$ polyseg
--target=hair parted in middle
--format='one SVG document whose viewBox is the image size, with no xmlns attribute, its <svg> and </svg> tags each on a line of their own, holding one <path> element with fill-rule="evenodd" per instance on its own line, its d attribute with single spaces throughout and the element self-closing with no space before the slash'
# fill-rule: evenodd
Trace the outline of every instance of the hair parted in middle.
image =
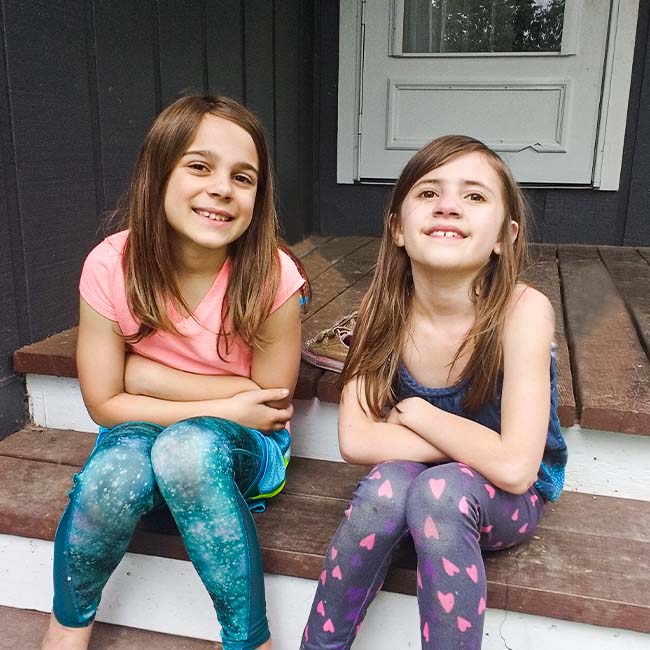
<svg viewBox="0 0 650 650">
<path fill-rule="evenodd" d="M 228 254 L 231 261 L 231 272 L 222 310 L 222 321 L 217 342 L 218 355 L 227 354 L 230 335 L 241 337 L 248 345 L 258 348 L 262 343 L 260 330 L 272 307 L 280 276 L 279 248 L 288 253 L 307 282 L 302 292 L 309 296 L 309 284 L 301 265 L 288 248 L 281 243 L 275 204 L 274 182 L 269 149 L 263 126 L 255 115 L 235 100 L 226 97 L 203 95 L 188 95 L 177 100 L 160 113 L 150 129 L 138 157 L 130 187 L 123 203 L 114 215 L 129 232 L 123 258 L 128 306 L 140 324 L 138 332 L 124 338 L 128 343 L 136 342 L 157 330 L 178 333 L 168 314 L 167 303 L 170 299 L 186 313 L 192 314 L 178 288 L 173 267 L 174 254 L 171 247 L 164 207 L 164 199 L 169 177 L 194 137 L 204 116 L 213 115 L 227 120 L 239 126 L 251 136 L 256 149 L 259 165 L 256 196 L 250 225 L 240 237 L 229 245 Z"/>
<path fill-rule="evenodd" d="M 495 398 L 498 378 L 503 364 L 502 334 L 507 311 L 514 289 L 521 276 L 527 256 L 526 229 L 529 211 L 528 205 L 509 168 L 496 153 L 480 141 L 467 136 L 451 135 L 435 139 L 417 152 L 404 167 L 393 189 L 386 214 L 378 259 L 371 284 L 360 306 L 353 338 L 341 378 L 342 385 L 356 377 L 363 378 L 365 385 L 365 398 L 372 415 L 380 420 L 395 402 L 398 371 L 407 332 L 413 294 L 413 282 L 406 248 L 396 246 L 395 239 L 401 218 L 401 208 L 411 188 L 424 175 L 462 155 L 480 153 L 495 171 L 500 181 L 505 212 L 499 238 L 504 244 L 500 255 L 493 253 L 473 280 L 470 297 L 476 305 L 476 319 L 451 363 L 450 373 L 463 352 L 470 346 L 471 355 L 462 373 L 462 379 L 471 381 L 463 405 L 470 413 Z M 518 223 L 518 235 L 513 242 L 510 233 L 510 220 Z"/>
</svg>

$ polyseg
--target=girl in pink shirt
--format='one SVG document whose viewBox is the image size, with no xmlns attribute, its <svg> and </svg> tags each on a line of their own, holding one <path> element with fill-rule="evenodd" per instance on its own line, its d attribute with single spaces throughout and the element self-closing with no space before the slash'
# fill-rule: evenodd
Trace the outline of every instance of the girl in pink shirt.
<svg viewBox="0 0 650 650">
<path fill-rule="evenodd" d="M 283 489 L 290 437 L 287 429 L 300 358 L 300 293 L 308 295 L 308 285 L 296 260 L 280 246 L 268 147 L 260 121 L 236 101 L 221 97 L 189 96 L 176 101 L 157 118 L 144 142 L 125 205 L 118 211 L 127 229 L 105 239 L 87 256 L 80 283 L 81 304 L 77 358 L 79 380 L 88 411 L 101 428 L 97 443 L 82 472 L 75 476 L 69 504 L 61 519 L 55 539 L 53 613 L 43 649 L 86 649 L 102 589 L 127 549 L 137 523 L 144 514 L 168 505 L 193 563 L 213 601 L 225 650 L 270 649 L 271 645 L 265 610 L 263 573 L 256 531 L 249 509 L 264 509 L 264 500 Z"/>
</svg>

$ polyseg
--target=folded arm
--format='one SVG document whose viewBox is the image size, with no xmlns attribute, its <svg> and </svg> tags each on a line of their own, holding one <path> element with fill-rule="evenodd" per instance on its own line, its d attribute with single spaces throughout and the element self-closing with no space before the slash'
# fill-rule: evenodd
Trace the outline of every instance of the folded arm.
<svg viewBox="0 0 650 650">
<path fill-rule="evenodd" d="M 247 390 L 231 396 L 196 400 L 163 399 L 144 395 L 131 394 L 126 391 L 124 381 L 125 359 L 125 345 L 117 324 L 100 315 L 81 298 L 79 332 L 77 348 L 77 361 L 79 378 L 84 400 L 91 416 L 96 423 L 109 427 L 128 421 L 145 421 L 167 426 L 182 419 L 204 415 L 229 419 L 260 430 L 275 430 L 283 428 L 293 412 L 291 408 L 274 408 L 268 404 L 285 401 L 289 394 L 286 388 L 274 387 L 270 390 Z"/>
<path fill-rule="evenodd" d="M 433 444 L 405 426 L 395 423 L 393 411 L 385 421 L 376 420 L 371 414 L 366 402 L 362 379 L 353 379 L 343 387 L 339 415 L 339 443 L 342 457 L 349 463 L 374 464 L 390 460 L 409 460 L 427 463 L 435 463 L 447 460 L 447 456 Z"/>
</svg>

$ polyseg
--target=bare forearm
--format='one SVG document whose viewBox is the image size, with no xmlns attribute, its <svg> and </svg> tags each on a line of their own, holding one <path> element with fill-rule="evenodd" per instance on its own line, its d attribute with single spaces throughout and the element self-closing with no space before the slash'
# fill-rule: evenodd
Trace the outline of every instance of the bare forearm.
<svg viewBox="0 0 650 650">
<path fill-rule="evenodd" d="M 155 423 L 164 426 L 168 426 L 180 420 L 205 415 L 233 419 L 233 415 L 230 411 L 227 399 L 184 401 L 160 399 L 142 395 L 132 395 L 126 392 L 117 395 L 99 404 L 87 405 L 91 416 L 96 423 L 109 428 L 121 423 L 135 421 Z"/>
<path fill-rule="evenodd" d="M 403 423 L 425 440 L 437 447 L 450 458 L 474 468 L 499 487 L 509 492 L 518 493 L 528 489 L 536 477 L 540 460 L 529 450 L 522 451 L 517 445 L 511 444 L 499 433 L 472 420 L 424 404 L 417 408 L 409 409 Z"/>
<path fill-rule="evenodd" d="M 249 378 L 235 375 L 202 375 L 178 370 L 132 353 L 127 359 L 124 380 L 126 392 L 135 395 L 145 396 L 172 401 L 186 402 L 221 399 L 228 398 L 245 391 L 259 389 L 258 385 Z"/>
<path fill-rule="evenodd" d="M 448 457 L 434 445 L 406 427 L 396 424 L 384 422 L 376 422 L 352 430 L 341 427 L 339 438 L 342 455 L 346 461 L 363 464 L 373 464 L 390 460 L 410 460 L 430 464 L 447 461 Z"/>
</svg>

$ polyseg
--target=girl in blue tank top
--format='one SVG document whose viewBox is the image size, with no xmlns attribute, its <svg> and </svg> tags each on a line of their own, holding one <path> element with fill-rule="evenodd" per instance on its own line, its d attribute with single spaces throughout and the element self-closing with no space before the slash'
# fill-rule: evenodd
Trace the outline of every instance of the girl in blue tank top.
<svg viewBox="0 0 650 650">
<path fill-rule="evenodd" d="M 558 421 L 556 375 L 553 340 L 555 316 L 547 297 L 520 281 L 526 257 L 526 202 L 505 162 L 484 144 L 466 136 L 445 136 L 430 143 L 411 158 L 398 179 L 388 208 L 376 272 L 360 309 L 350 351 L 344 370 L 338 441 L 345 461 L 375 465 L 359 485 L 327 552 L 301 648 L 305 650 L 343 650 L 351 647 L 368 607 L 384 580 L 392 550 L 405 535 L 412 536 L 418 560 L 417 583 L 422 648 L 439 650 L 480 649 L 486 605 L 486 577 L 481 551 L 507 548 L 531 538 L 548 502 L 558 498 L 562 489 L 567 452 Z"/>
</svg>

